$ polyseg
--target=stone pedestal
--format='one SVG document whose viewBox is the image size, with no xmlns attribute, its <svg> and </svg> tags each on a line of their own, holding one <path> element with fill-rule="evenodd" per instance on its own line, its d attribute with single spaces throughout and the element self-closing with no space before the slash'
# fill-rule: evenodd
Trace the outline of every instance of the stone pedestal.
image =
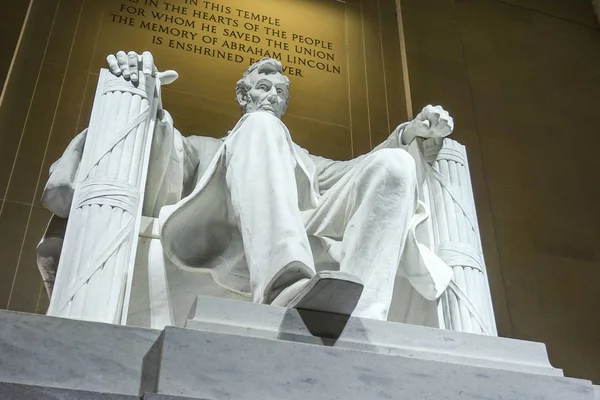
<svg viewBox="0 0 600 400">
<path fill-rule="evenodd" d="M 551 366 L 547 356 L 545 344 L 445 330 L 419 326 L 359 318 L 346 318 L 336 315 L 298 310 L 209 297 L 199 296 L 191 310 L 186 327 L 193 329 L 284 341 L 300 342 L 343 349 L 353 350 L 425 360 L 436 361 L 545 375 L 562 376 L 562 371 Z"/>
<path fill-rule="evenodd" d="M 238 399 L 464 399 L 471 398 L 595 400 L 594 388 L 590 382 L 565 377 L 548 363 L 545 347 L 541 344 L 355 318 L 343 319 L 333 315 L 306 313 L 274 307 L 199 296 L 185 328 L 168 327 L 162 331 L 0 311 L 0 399 L 84 399 L 113 400 Z"/>
</svg>

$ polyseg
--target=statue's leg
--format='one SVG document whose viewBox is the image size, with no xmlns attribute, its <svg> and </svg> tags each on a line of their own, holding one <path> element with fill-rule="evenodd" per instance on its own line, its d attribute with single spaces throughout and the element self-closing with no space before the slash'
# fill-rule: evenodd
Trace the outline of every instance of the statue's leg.
<svg viewBox="0 0 600 400">
<path fill-rule="evenodd" d="M 306 219 L 308 233 L 342 240 L 342 251 L 339 270 L 360 276 L 364 283 L 364 291 L 353 315 L 375 319 L 386 320 L 392 299 L 395 277 L 401 254 L 417 204 L 416 171 L 414 161 L 408 153 L 399 149 L 383 149 L 367 156 L 326 192 L 318 209 L 308 214 Z"/>
<path fill-rule="evenodd" d="M 250 273 L 250 280 L 254 303 L 268 303 L 282 290 L 300 279 L 313 277 L 314 273 L 314 263 L 305 229 L 298 206 L 298 190 L 295 176 L 296 162 L 291 149 L 288 134 L 274 118 L 263 113 L 256 113 L 250 115 L 239 130 L 226 140 L 226 180 L 230 195 L 234 215 L 243 239 L 244 250 Z"/>
</svg>

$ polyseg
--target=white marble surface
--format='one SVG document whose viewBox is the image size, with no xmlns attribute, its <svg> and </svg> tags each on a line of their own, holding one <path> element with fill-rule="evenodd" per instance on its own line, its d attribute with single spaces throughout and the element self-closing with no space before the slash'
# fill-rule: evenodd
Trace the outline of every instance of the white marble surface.
<svg viewBox="0 0 600 400">
<path fill-rule="evenodd" d="M 153 393 L 145 393 L 143 396 L 115 394 L 104 392 L 95 392 L 49 387 L 7 383 L 0 382 L 0 399 L 5 400 L 207 400 L 205 399 L 176 396 Z"/>
<path fill-rule="evenodd" d="M 79 162 L 73 165 L 67 151 L 65 159 L 61 158 L 53 165 L 43 198 L 45 207 L 56 213 L 55 204 L 69 203 L 68 221 L 53 292 L 48 311 L 48 315 L 91 320 L 112 323 L 122 323 L 123 303 L 128 304 L 136 247 L 141 215 L 153 134 L 157 115 L 157 95 L 159 81 L 152 77 L 141 76 L 138 86 L 101 69 L 90 122 Z M 71 201 L 57 200 L 64 197 L 59 188 L 72 185 L 74 189 Z M 76 173 L 69 171 L 69 167 L 78 167 Z"/>
<path fill-rule="evenodd" d="M 561 377 L 531 374 L 387 355 L 291 342 L 168 327 L 164 332 L 161 361 L 161 369 L 157 387 L 158 393 L 221 399 L 251 400 L 260 399 L 394 399 L 398 398 L 428 400 L 502 399 L 509 400 L 534 399 L 557 400 L 594 400 L 593 388 L 590 382 Z"/>
<path fill-rule="evenodd" d="M 158 73 L 151 53 L 119 52 L 107 57 L 110 70 L 101 71 L 91 124 L 77 160 L 74 146 L 69 147 L 50 178 L 45 192 L 46 204 L 52 211 L 70 216 L 49 314 L 124 324 L 129 312 L 133 258 L 135 252 L 142 194 L 146 216 L 160 216 L 162 251 L 180 268 L 201 268 L 214 259 L 220 261 L 204 267 L 215 270 L 221 285 L 236 293 L 250 293 L 256 303 L 270 303 L 286 286 L 317 273 L 308 236 L 334 240 L 324 248 L 339 266 L 340 271 L 355 274 L 366 284 L 354 314 L 386 321 L 392 301 L 395 275 L 407 280 L 414 290 L 409 291 L 419 300 L 404 299 L 404 309 L 426 300 L 434 302 L 448 286 L 453 272 L 426 246 L 418 244 L 414 229 L 428 216 L 425 207 L 416 207 L 418 166 L 406 149 L 415 138 L 442 138 L 453 132 L 452 117 L 442 107 L 427 105 L 414 120 L 398 126 L 386 140 L 365 156 L 342 162 L 314 156 L 293 142 L 292 136 L 281 119 L 290 101 L 288 80 L 279 61 L 265 58 L 250 66 L 236 85 L 236 97 L 244 115 L 217 147 L 206 144 L 216 139 L 181 136 L 160 100 L 160 85 L 176 79 L 177 73 Z M 169 312 L 168 295 L 150 288 L 152 326 L 164 325 L 177 318 Z M 228 248 L 229 242 L 241 239 L 249 267 L 237 262 L 233 267 L 218 247 Z M 51 205 L 72 204 L 70 212 Z M 155 259 L 161 248 L 154 248 L 151 255 Z"/>
<path fill-rule="evenodd" d="M 423 165 L 426 171 L 423 190 L 429 198 L 431 217 L 428 221 L 431 229 L 431 245 L 437 255 L 453 269 L 454 275 L 448 290 L 441 296 L 438 306 L 440 317 L 440 327 L 451 330 L 497 336 L 497 332 L 484 260 L 466 151 L 465 147 L 450 139 L 434 139 L 420 141 L 424 161 Z"/>
<path fill-rule="evenodd" d="M 144 395 L 142 400 L 206 400 L 204 399 L 186 397 L 167 395 L 152 393 L 148 393 Z"/>
<path fill-rule="evenodd" d="M 396 354 L 384 346 L 376 350 L 361 351 L 345 348 L 294 342 L 289 340 L 256 338 L 250 330 L 244 335 L 168 327 L 161 335 L 159 331 L 4 311 L 0 311 L 0 399 L 12 398 L 2 395 L 24 389 L 23 393 L 37 395 L 36 400 L 59 399 L 123 400 L 116 394 L 129 395 L 125 399 L 142 397 L 149 400 L 226 399 L 383 399 L 398 398 L 463 400 L 467 399 L 514 400 L 528 399 L 561 400 L 594 400 L 594 389 L 589 381 L 464 364 L 457 358 L 445 362 Z M 500 339 L 456 332 L 447 332 L 438 339 L 436 347 L 442 354 L 446 342 L 457 349 L 470 349 L 466 344 L 451 340 L 459 336 L 476 340 L 498 341 Z M 350 329 L 350 336 L 356 338 L 372 337 L 373 330 L 382 330 L 384 325 L 396 325 L 379 321 Z M 410 329 L 425 332 L 422 327 L 406 327 L 407 331 L 395 331 L 396 341 L 407 342 L 413 337 Z M 93 392 L 73 398 L 73 393 L 59 389 Z M 423 341 L 429 343 L 436 342 L 424 334 Z M 490 348 L 489 343 L 480 342 L 481 348 Z M 162 396 L 146 394 L 156 390 Z M 29 400 L 25 395 L 15 399 Z"/>
<path fill-rule="evenodd" d="M 268 339 L 276 339 L 315 344 L 326 343 L 330 346 L 420 359 L 445 362 L 555 376 L 562 376 L 562 370 L 551 367 L 544 345 L 540 343 L 456 332 L 412 325 L 379 321 L 354 317 L 347 319 L 328 314 L 301 314 L 296 310 L 289 310 L 284 308 L 216 298 L 205 296 L 199 296 L 190 312 L 186 327 L 193 329 L 242 335 Z M 330 341 L 313 336 L 316 330 L 327 333 L 338 332 L 342 332 L 333 345 Z"/>
<path fill-rule="evenodd" d="M 140 400 L 140 396 L 134 395 L 128 395 L 83 391 L 57 388 L 17 384 L 5 383 L 0 383 L 0 399 L 5 400 Z"/>
<path fill-rule="evenodd" d="M 153 246 L 160 246 L 160 239 L 147 237 L 139 237 L 131 298 L 128 310 L 127 326 L 150 327 L 157 329 L 163 329 L 166 324 L 159 326 L 154 325 L 157 317 L 156 310 L 163 306 L 162 312 L 157 319 L 164 320 L 171 317 L 171 326 L 184 326 L 190 309 L 194 303 L 199 293 L 209 296 L 242 301 L 250 301 L 250 297 L 246 297 L 227 291 L 216 283 L 209 273 L 202 271 L 193 271 L 180 269 L 163 256 L 164 263 L 159 260 L 151 260 L 149 254 Z M 155 297 L 151 296 L 150 288 L 152 280 L 156 281 L 156 277 L 152 279 L 152 271 L 163 266 L 166 283 L 162 288 L 161 296 Z M 169 304 L 165 307 L 160 301 L 166 297 Z"/>
<path fill-rule="evenodd" d="M 104 392 L 109 391 L 116 394 L 138 395 L 153 386 L 157 367 L 155 353 L 151 352 L 160 335 L 159 331 L 59 318 L 5 311 L 0 311 L 0 382 L 14 383 L 81 390 Z"/>
</svg>

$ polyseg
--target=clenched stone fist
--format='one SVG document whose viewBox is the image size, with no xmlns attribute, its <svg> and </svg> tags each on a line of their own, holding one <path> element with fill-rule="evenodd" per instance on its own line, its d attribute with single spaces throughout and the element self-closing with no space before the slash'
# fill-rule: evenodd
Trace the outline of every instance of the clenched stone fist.
<svg viewBox="0 0 600 400">
<path fill-rule="evenodd" d="M 440 106 L 427 105 L 416 117 L 416 118 L 405 126 L 402 136 L 402 142 L 408 144 L 417 137 L 426 138 L 442 138 L 451 134 L 454 128 L 454 123 L 452 118 L 447 111 Z"/>
</svg>

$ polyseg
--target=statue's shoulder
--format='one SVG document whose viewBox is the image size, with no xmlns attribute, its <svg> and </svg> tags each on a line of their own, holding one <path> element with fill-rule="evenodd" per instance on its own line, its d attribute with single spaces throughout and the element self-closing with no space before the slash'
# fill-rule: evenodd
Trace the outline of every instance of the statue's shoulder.
<svg viewBox="0 0 600 400">
<path fill-rule="evenodd" d="M 186 137 L 186 142 L 187 146 L 200 156 L 208 156 L 216 153 L 223 143 L 223 139 L 216 138 L 205 136 L 201 136 L 193 135 Z"/>
<path fill-rule="evenodd" d="M 196 143 L 200 145 L 213 145 L 222 144 L 224 139 L 225 138 L 216 138 L 207 136 L 193 135 L 189 135 L 191 136 L 187 136 L 187 140 L 193 143 Z"/>
</svg>

